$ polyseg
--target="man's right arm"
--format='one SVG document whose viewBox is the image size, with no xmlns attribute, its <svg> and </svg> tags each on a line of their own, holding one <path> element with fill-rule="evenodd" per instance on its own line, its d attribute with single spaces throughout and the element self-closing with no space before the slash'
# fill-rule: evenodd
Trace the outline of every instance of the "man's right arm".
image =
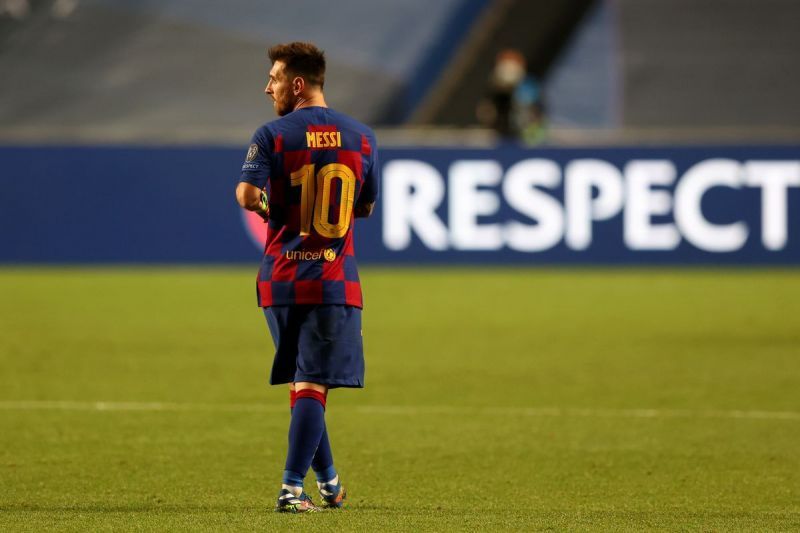
<svg viewBox="0 0 800 533">
<path fill-rule="evenodd" d="M 262 190 L 255 186 L 247 182 L 242 181 L 237 185 L 236 192 L 236 198 L 239 205 L 243 208 L 256 213 L 264 220 L 268 220 L 268 207 L 262 204 Z"/>
<path fill-rule="evenodd" d="M 255 132 L 250 145 L 242 169 L 241 177 L 236 189 L 236 198 L 239 205 L 243 208 L 256 213 L 264 220 L 268 220 L 269 208 L 264 200 L 266 197 L 265 192 L 270 173 L 269 144 L 266 130 L 262 128 Z"/>
</svg>

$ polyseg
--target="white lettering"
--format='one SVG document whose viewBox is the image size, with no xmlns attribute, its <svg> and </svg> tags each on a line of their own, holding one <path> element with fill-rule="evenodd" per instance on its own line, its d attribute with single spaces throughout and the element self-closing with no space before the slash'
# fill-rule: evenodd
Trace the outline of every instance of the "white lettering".
<svg viewBox="0 0 800 533">
<path fill-rule="evenodd" d="M 383 241 L 390 250 L 402 250 L 410 246 L 412 229 L 429 249 L 438 250 L 446 250 L 448 245 L 447 229 L 435 212 L 443 200 L 445 192 L 443 179 L 437 170 L 430 164 L 415 160 L 396 160 L 388 163 L 383 170 L 384 175 L 383 186 L 385 200 L 383 204 Z"/>
<path fill-rule="evenodd" d="M 456 249 L 467 250 L 497 250 L 503 246 L 500 224 L 478 224 L 478 216 L 491 216 L 499 210 L 500 202 L 496 193 L 486 190 L 479 190 L 479 186 L 497 186 L 502 178 L 502 169 L 496 161 L 487 160 L 483 161 L 457 161 L 451 165 L 449 173 L 449 202 L 448 211 L 451 242 Z"/>
<path fill-rule="evenodd" d="M 800 161 L 749 161 L 743 164 L 733 159 L 711 159 L 698 162 L 678 179 L 675 164 L 668 159 L 630 160 L 622 172 L 612 163 L 596 159 L 579 159 L 569 162 L 562 173 L 560 165 L 551 159 L 533 158 L 514 163 L 504 174 L 500 162 L 491 159 L 453 161 L 446 180 L 432 164 L 416 160 L 393 160 L 383 168 L 383 241 L 388 250 L 403 250 L 410 246 L 415 235 L 427 249 L 479 251 L 507 249 L 522 252 L 537 252 L 553 248 L 563 240 L 570 250 L 583 251 L 592 245 L 595 222 L 621 218 L 625 247 L 630 250 L 676 250 L 683 239 L 699 250 L 717 253 L 734 252 L 745 247 L 751 230 L 746 221 L 746 204 L 738 199 L 726 209 L 721 209 L 719 198 L 713 193 L 714 206 L 706 193 L 716 187 L 761 189 L 761 242 L 765 250 L 780 251 L 787 247 L 790 221 L 789 210 L 794 188 L 800 188 Z M 714 213 L 741 212 L 741 220 L 715 220 Z M 447 201 L 447 221 L 443 220 L 437 213 Z M 563 204 L 554 192 L 564 182 Z M 485 218 L 505 216 L 505 221 Z M 749 199 L 757 191 L 749 190 L 746 194 Z"/>
<path fill-rule="evenodd" d="M 724 225 L 712 223 L 705 219 L 701 207 L 702 197 L 707 190 L 716 186 L 725 186 L 739 189 L 742 179 L 741 165 L 736 161 L 728 159 L 711 159 L 699 163 L 690 168 L 679 182 L 675 192 L 675 220 L 682 234 L 691 244 L 700 249 L 713 252 L 728 252 L 740 249 L 744 244 L 748 236 L 748 229 L 745 223 L 741 221 Z"/>
<path fill-rule="evenodd" d="M 564 228 L 564 214 L 560 203 L 551 196 L 537 189 L 536 185 L 551 188 L 557 187 L 561 181 L 561 170 L 555 162 L 545 159 L 529 159 L 517 163 L 508 169 L 503 184 L 503 194 L 510 207 L 536 221 L 535 225 L 525 224 L 515 221 L 510 221 L 505 228 L 506 243 L 510 249 L 526 252 L 542 251 L 554 246 L 562 239 Z"/>
<path fill-rule="evenodd" d="M 624 216 L 624 239 L 628 248 L 636 250 L 671 250 L 676 248 L 682 238 L 673 223 L 652 224 L 651 217 L 655 215 L 669 215 L 672 210 L 672 195 L 664 190 L 654 190 L 652 186 L 669 186 L 675 181 L 676 173 L 674 165 L 669 160 L 654 160 L 650 161 L 634 160 L 627 164 L 624 171 L 626 188 L 626 194 Z"/>
<path fill-rule="evenodd" d="M 800 161 L 747 161 L 745 165 L 745 181 L 747 185 L 754 187 L 761 187 L 761 208 L 762 242 L 768 250 L 776 251 L 785 248 L 787 242 L 788 224 L 788 204 L 787 191 L 788 187 L 800 187 Z"/>
<path fill-rule="evenodd" d="M 565 205 L 567 213 L 567 219 L 565 240 L 570 249 L 581 250 L 588 248 L 592 240 L 592 221 L 613 218 L 621 209 L 624 201 L 622 175 L 614 165 L 605 161 L 594 159 L 574 160 L 565 167 Z M 593 199 L 593 187 L 598 188 L 598 196 Z"/>
</svg>

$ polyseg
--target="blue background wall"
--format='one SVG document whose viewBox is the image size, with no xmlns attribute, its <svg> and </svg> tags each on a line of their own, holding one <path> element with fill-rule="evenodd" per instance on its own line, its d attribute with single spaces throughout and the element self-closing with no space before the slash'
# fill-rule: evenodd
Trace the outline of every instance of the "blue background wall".
<svg viewBox="0 0 800 533">
<path fill-rule="evenodd" d="M 56 147 L 0 147 L 0 262 L 7 263 L 191 263 L 256 262 L 261 252 L 249 234 L 233 195 L 243 157 L 241 149 L 198 147 L 194 148 Z M 781 250 L 767 250 L 761 240 L 761 191 L 757 188 L 712 187 L 703 197 L 702 208 L 706 219 L 721 224 L 742 220 L 749 226 L 749 238 L 739 250 L 719 253 L 703 251 L 684 240 L 672 251 L 640 251 L 628 249 L 623 238 L 623 214 L 593 223 L 593 240 L 586 250 L 573 250 L 562 241 L 541 252 L 519 252 L 503 247 L 492 251 L 431 250 L 413 233 L 411 243 L 402 250 L 391 251 L 383 241 L 383 203 L 394 200 L 383 194 L 374 218 L 356 223 L 357 252 L 361 262 L 399 263 L 636 264 L 800 264 L 800 186 L 787 188 L 788 240 Z M 630 160 L 669 160 L 674 164 L 679 181 L 686 170 L 705 159 L 722 159 L 800 162 L 800 147 L 760 147 L 529 149 L 510 147 L 488 150 L 430 149 L 384 149 L 381 154 L 384 167 L 395 160 L 423 161 L 433 167 L 445 185 L 453 161 L 496 161 L 505 170 L 518 161 L 533 158 L 553 160 L 562 170 L 571 161 L 588 158 L 604 160 L 622 170 Z M 496 213 L 479 219 L 480 223 L 516 221 L 535 223 L 511 208 L 502 196 L 500 185 L 483 189 L 496 194 L 501 205 Z M 563 205 L 563 183 L 545 191 Z M 447 200 L 435 212 L 448 225 Z M 670 215 L 655 217 L 654 222 L 671 222 Z M 661 188 L 671 194 L 675 185 Z"/>
</svg>

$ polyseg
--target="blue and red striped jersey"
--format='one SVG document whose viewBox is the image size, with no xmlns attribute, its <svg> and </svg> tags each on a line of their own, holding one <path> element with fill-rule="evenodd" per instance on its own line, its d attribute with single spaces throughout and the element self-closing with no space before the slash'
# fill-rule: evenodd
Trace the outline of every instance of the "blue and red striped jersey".
<svg viewBox="0 0 800 533">
<path fill-rule="evenodd" d="M 243 166 L 240 180 L 268 191 L 269 217 L 265 249 L 257 281 L 259 306 L 311 304 L 341 304 L 362 307 L 362 296 L 353 243 L 354 211 L 357 205 L 372 203 L 376 200 L 379 180 L 375 134 L 370 128 L 346 115 L 325 107 L 307 107 L 292 112 L 259 128 L 254 135 Z"/>
</svg>

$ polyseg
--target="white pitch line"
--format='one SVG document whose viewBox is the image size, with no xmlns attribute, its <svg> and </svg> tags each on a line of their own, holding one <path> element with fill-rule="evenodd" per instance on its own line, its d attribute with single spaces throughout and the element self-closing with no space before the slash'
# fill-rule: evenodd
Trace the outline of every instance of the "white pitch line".
<svg viewBox="0 0 800 533">
<path fill-rule="evenodd" d="M 157 412 L 200 411 L 245 412 L 276 412 L 288 410 L 288 405 L 252 404 L 212 404 L 190 403 L 154 402 L 124 402 L 102 401 L 87 402 L 71 401 L 35 401 L 0 401 L 0 410 L 53 410 L 76 411 L 149 411 Z"/>
<path fill-rule="evenodd" d="M 562 408 L 548 407 L 476 407 L 399 405 L 393 406 L 357 406 L 351 409 L 357 413 L 392 416 L 403 415 L 499 416 L 554 417 L 629 418 L 702 418 L 800 421 L 800 411 L 790 411 L 687 409 Z M 0 411 L 48 410 L 109 412 L 288 412 L 288 404 L 220 404 L 163 402 L 65 401 L 32 400 L 28 401 L 0 401 Z"/>
<path fill-rule="evenodd" d="M 393 415 L 406 414 L 410 415 L 419 414 L 480 415 L 502 416 L 557 417 L 631 418 L 717 418 L 740 419 L 790 420 L 800 421 L 800 412 L 790 411 L 732 410 L 652 409 L 564 408 L 544 407 L 536 408 L 514 407 L 482 407 L 470 408 L 439 406 L 364 406 L 355 409 L 360 412 L 370 414 L 389 414 Z"/>
</svg>

